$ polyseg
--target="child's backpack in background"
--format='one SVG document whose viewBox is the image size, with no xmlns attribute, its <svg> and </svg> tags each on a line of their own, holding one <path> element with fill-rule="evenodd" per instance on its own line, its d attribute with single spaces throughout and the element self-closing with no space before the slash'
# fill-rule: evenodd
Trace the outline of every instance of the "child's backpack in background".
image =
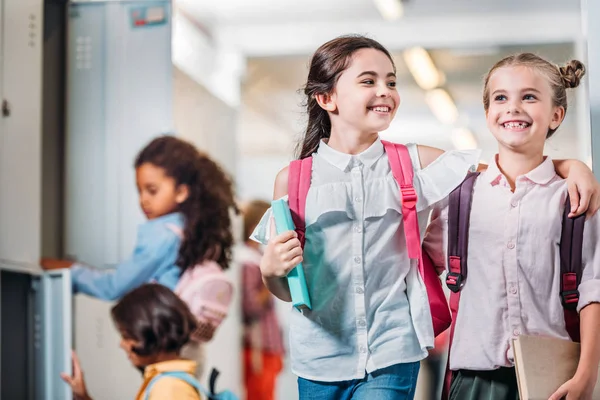
<svg viewBox="0 0 600 400">
<path fill-rule="evenodd" d="M 213 261 L 206 261 L 184 271 L 175 289 L 175 293 L 187 304 L 193 315 L 197 318 L 199 326 L 192 336 L 192 340 L 199 342 L 206 342 L 212 339 L 215 331 L 227 315 L 233 298 L 234 287 L 232 282 L 219 265 Z M 182 237 L 182 232 L 177 226 L 169 225 L 169 229 Z"/>
</svg>

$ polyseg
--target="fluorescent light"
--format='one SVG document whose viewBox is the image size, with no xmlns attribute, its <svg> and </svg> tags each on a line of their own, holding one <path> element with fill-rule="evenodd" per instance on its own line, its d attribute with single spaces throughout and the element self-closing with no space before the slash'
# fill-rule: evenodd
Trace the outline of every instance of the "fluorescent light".
<svg viewBox="0 0 600 400">
<path fill-rule="evenodd" d="M 375 5 L 380 13 L 385 20 L 391 21 L 396 20 L 402 17 L 404 12 L 403 6 L 400 0 L 374 0 Z"/>
<path fill-rule="evenodd" d="M 426 92 L 426 101 L 432 112 L 439 121 L 445 124 L 451 125 L 458 119 L 458 111 L 452 99 L 446 90 L 439 88 Z"/>
<path fill-rule="evenodd" d="M 477 142 L 473 133 L 467 128 L 458 128 L 453 130 L 452 135 L 452 141 L 456 149 L 461 150 L 469 150 L 477 148 Z"/>
<path fill-rule="evenodd" d="M 433 89 L 443 84 L 444 78 L 433 62 L 428 52 L 423 47 L 414 47 L 408 49 L 403 52 L 403 56 L 408 68 L 416 82 L 422 89 L 427 90 Z"/>
</svg>

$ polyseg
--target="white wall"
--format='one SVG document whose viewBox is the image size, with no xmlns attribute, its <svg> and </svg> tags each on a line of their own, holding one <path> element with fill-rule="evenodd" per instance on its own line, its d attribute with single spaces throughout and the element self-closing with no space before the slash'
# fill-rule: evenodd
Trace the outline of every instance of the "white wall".
<svg viewBox="0 0 600 400">
<path fill-rule="evenodd" d="M 100 399 L 134 398 L 141 382 L 141 375 L 130 363 L 124 353 L 118 347 L 120 337 L 110 319 L 110 309 L 114 303 L 104 302 L 84 296 L 75 296 L 75 332 L 76 344 L 84 371 L 88 371 L 88 377 L 94 376 L 89 382 L 89 391 Z M 199 84 L 178 69 L 173 70 L 173 109 L 174 123 L 177 135 L 190 141 L 223 165 L 230 173 L 234 173 L 236 164 L 235 125 L 236 111 L 215 98 Z M 205 349 L 206 364 L 203 368 L 204 376 L 203 383 L 207 383 L 206 379 L 212 367 L 217 367 L 222 373 L 217 387 L 230 389 L 237 393 L 241 393 L 241 364 L 240 325 L 241 321 L 239 302 L 235 302 L 230 314 L 219 330 L 215 338 Z M 94 362 L 99 354 L 103 354 L 103 359 L 118 367 L 108 368 L 106 364 L 98 365 Z M 238 269 L 232 265 L 230 276 L 239 287 Z"/>
<path fill-rule="evenodd" d="M 197 82 L 177 68 L 174 68 L 174 121 L 177 135 L 190 141 L 223 166 L 232 177 L 236 175 L 237 155 L 237 149 L 235 133 L 237 111 L 216 97 Z M 232 264 L 228 273 L 235 283 L 236 289 L 236 295 L 229 315 L 217 332 L 214 339 L 205 347 L 206 364 L 204 368 L 204 378 L 202 382 L 206 383 L 212 367 L 216 367 L 221 373 L 218 382 L 218 388 L 226 388 L 242 394 L 241 345 L 241 303 L 239 295 L 240 280 L 239 265 Z M 239 239 L 241 226 L 238 218 L 234 218 L 234 233 Z"/>
<path fill-rule="evenodd" d="M 236 172 L 237 147 L 236 140 L 237 110 L 232 108 L 216 97 L 188 75 L 175 66 L 174 71 L 173 91 L 173 102 L 174 122 L 177 135 L 192 142 L 200 149 L 206 152 L 223 166 L 231 175 Z"/>
</svg>

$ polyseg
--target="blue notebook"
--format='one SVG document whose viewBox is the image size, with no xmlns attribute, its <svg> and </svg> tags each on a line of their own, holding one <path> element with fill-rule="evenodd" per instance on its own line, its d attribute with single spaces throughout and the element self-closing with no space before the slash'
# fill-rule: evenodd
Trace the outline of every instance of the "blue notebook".
<svg viewBox="0 0 600 400">
<path fill-rule="evenodd" d="M 300 264 L 289 272 L 287 277 L 293 304 L 298 310 L 305 309 L 311 309 L 311 304 L 309 296 L 304 272 L 302 264 Z M 282 199 L 272 201 L 272 210 L 275 221 L 277 235 L 295 229 L 290 210 L 287 201 Z"/>
</svg>

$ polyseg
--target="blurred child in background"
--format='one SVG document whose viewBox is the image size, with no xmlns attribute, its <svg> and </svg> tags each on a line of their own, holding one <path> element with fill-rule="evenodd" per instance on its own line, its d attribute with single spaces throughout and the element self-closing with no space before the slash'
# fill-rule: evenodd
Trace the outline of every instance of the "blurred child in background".
<svg viewBox="0 0 600 400">
<path fill-rule="evenodd" d="M 157 284 L 144 284 L 124 296 L 111 310 L 112 318 L 122 337 L 120 346 L 126 353 L 133 366 L 144 370 L 143 381 L 135 400 L 162 400 L 166 399 L 189 400 L 201 400 L 200 396 L 195 388 L 184 380 L 170 376 L 157 378 L 160 374 L 168 372 L 183 372 L 193 376 L 198 365 L 195 361 L 183 359 L 180 355 L 181 349 L 189 341 L 191 333 L 196 329 L 196 320 L 182 300 L 165 286 Z M 92 400 L 86 389 L 84 377 L 77 356 L 73 353 L 73 376 L 62 374 L 63 380 L 71 386 L 75 400 Z M 151 381 L 152 385 L 150 392 L 146 393 Z"/>
<path fill-rule="evenodd" d="M 282 368 L 282 360 L 284 349 L 280 326 L 276 313 L 273 296 L 264 285 L 259 265 L 262 255 L 260 244 L 248 239 L 263 215 L 271 205 L 267 201 L 255 200 L 250 202 L 242 208 L 244 219 L 244 244 L 239 247 L 236 256 L 242 266 L 242 303 L 244 330 L 243 356 L 244 362 L 244 374 L 246 390 L 248 400 L 273 400 L 277 377 Z"/>
<path fill-rule="evenodd" d="M 104 300 L 116 300 L 144 283 L 157 282 L 174 291 L 184 270 L 207 261 L 215 262 L 223 269 L 227 269 L 231 258 L 233 239 L 231 228 L 230 210 L 236 208 L 231 180 L 216 162 L 189 143 L 174 136 L 161 136 L 151 141 L 138 155 L 134 163 L 140 206 L 147 219 L 138 229 L 136 246 L 130 258 L 122 262 L 112 269 L 99 269 L 66 260 L 42 259 L 41 264 L 46 269 L 71 268 L 73 293 L 81 293 Z M 198 361 L 203 359 L 202 345 L 193 341 L 185 350 L 186 356 Z"/>
</svg>

